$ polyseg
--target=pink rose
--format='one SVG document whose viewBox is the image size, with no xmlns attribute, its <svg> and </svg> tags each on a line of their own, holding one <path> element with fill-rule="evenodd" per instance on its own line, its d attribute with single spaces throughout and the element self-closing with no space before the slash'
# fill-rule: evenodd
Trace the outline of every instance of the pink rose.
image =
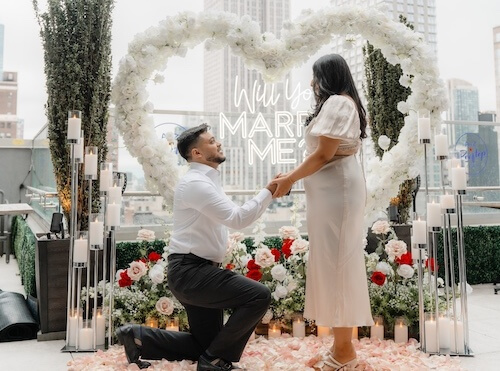
<svg viewBox="0 0 500 371">
<path fill-rule="evenodd" d="M 167 315 L 167 316 L 172 314 L 174 309 L 174 304 L 172 300 L 166 297 L 163 297 L 159 298 L 155 306 L 156 309 L 160 314 Z"/>
<path fill-rule="evenodd" d="M 134 281 L 137 281 L 143 276 L 147 273 L 147 267 L 145 263 L 141 261 L 134 261 L 129 264 L 130 267 L 127 269 L 127 273 L 130 278 Z"/>
<path fill-rule="evenodd" d="M 389 222 L 385 220 L 378 220 L 372 225 L 371 229 L 372 233 L 377 234 L 386 234 L 390 232 L 391 230 Z"/>
</svg>

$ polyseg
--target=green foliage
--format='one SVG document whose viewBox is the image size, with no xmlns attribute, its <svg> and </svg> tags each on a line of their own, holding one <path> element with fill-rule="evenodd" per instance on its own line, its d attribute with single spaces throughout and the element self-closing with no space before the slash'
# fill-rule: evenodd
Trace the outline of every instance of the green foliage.
<svg viewBox="0 0 500 371">
<path fill-rule="evenodd" d="M 476 284 L 496 282 L 500 282 L 500 250 L 497 243 L 500 239 L 500 227 L 496 226 L 484 226 L 470 227 L 464 227 L 465 255 L 467 274 L 467 282 L 472 285 Z M 458 284 L 458 265 L 456 229 L 452 229 L 452 239 L 454 263 L 454 267 L 456 276 L 456 281 Z M 444 278 L 443 245 L 442 235 L 439 235 L 438 244 L 439 251 L 438 258 L 439 275 Z"/>
<path fill-rule="evenodd" d="M 404 124 L 404 116 L 397 108 L 397 104 L 401 101 L 405 101 L 411 93 L 411 89 L 403 86 L 398 82 L 403 73 L 400 65 L 393 65 L 388 62 L 383 55 L 380 49 L 375 49 L 368 41 L 367 44 L 363 49 L 363 53 L 365 58 L 365 75 L 366 79 L 365 92 L 367 99 L 367 105 L 368 121 L 371 131 L 371 137 L 374 143 L 375 152 L 380 159 L 383 155 L 384 151 L 378 144 L 378 140 L 381 135 L 385 135 L 391 139 L 391 143 L 389 149 L 397 144 L 400 131 Z M 415 180 L 407 180 L 401 184 L 398 197 L 393 201 L 397 206 L 401 218 L 400 222 L 404 224 L 408 221 L 409 215 L 409 209 L 412 202 L 411 191 L 413 189 Z M 408 23 L 405 17 L 400 16 L 400 21 L 413 30 L 413 25 Z"/>
<path fill-rule="evenodd" d="M 165 241 L 161 240 L 155 240 L 150 242 L 146 241 L 136 242 L 123 242 L 117 243 L 116 248 L 117 263 L 116 264 L 117 269 L 125 269 L 129 267 L 129 263 L 136 260 L 140 259 L 142 257 L 147 257 L 149 253 L 154 251 L 160 254 L 163 254 L 165 245 Z"/>
<path fill-rule="evenodd" d="M 70 183 L 71 179 L 70 147 L 67 143 L 67 118 L 69 110 L 82 110 L 82 127 L 85 136 L 84 141 L 85 146 L 97 146 L 99 151 L 99 162 L 103 162 L 107 155 L 106 136 L 111 80 L 111 14 L 114 0 L 48 0 L 46 13 L 40 13 L 37 0 L 33 0 L 34 9 L 41 29 L 40 34 L 43 42 L 47 93 L 46 111 L 48 122 L 48 137 L 50 141 L 50 148 L 60 201 L 68 222 L 70 221 L 71 199 Z M 87 226 L 88 204 L 88 182 L 85 182 L 81 173 L 78 180 L 80 187 L 78 198 L 78 230 L 85 230 Z M 99 202 L 99 190 L 95 186 L 93 210 L 97 210 Z"/>
<path fill-rule="evenodd" d="M 24 219 L 20 216 L 16 216 L 12 218 L 11 233 L 12 252 L 14 252 L 18 265 L 22 283 L 24 287 L 26 294 L 36 297 L 35 264 L 35 254 L 36 238 Z"/>
</svg>

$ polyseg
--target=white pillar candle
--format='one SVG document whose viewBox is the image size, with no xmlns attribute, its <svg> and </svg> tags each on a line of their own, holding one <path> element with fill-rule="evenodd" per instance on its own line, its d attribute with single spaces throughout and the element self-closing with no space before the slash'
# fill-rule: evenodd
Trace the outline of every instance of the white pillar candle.
<svg viewBox="0 0 500 371">
<path fill-rule="evenodd" d="M 425 320 L 425 346 L 426 352 L 434 353 L 438 352 L 437 343 L 437 335 L 438 335 L 436 331 L 436 322 L 434 317 L 431 317 L 427 320 Z"/>
<path fill-rule="evenodd" d="M 447 161 L 448 163 L 448 173 L 451 173 L 451 169 L 456 167 L 460 167 L 461 165 L 461 160 L 457 158 L 452 158 Z"/>
<path fill-rule="evenodd" d="M 98 309 L 97 315 L 96 315 L 94 324 L 96 333 L 96 344 L 97 346 L 106 344 L 105 343 L 105 318 L 102 314 L 102 312 Z"/>
<path fill-rule="evenodd" d="M 90 152 L 91 153 L 85 155 L 85 162 L 84 160 L 85 168 L 85 175 L 90 175 L 96 177 L 97 175 L 97 154 Z"/>
<path fill-rule="evenodd" d="M 436 157 L 441 156 L 448 156 L 448 138 L 446 134 L 436 134 L 434 140 L 435 138 L 435 153 Z"/>
<path fill-rule="evenodd" d="M 455 201 L 454 196 L 449 194 L 445 194 L 440 196 L 440 201 L 441 209 L 454 209 L 455 207 Z"/>
<path fill-rule="evenodd" d="M 430 123 L 430 119 L 428 118 L 423 118 L 423 117 L 418 119 L 418 137 L 419 141 L 425 139 L 430 140 L 431 136 Z"/>
<path fill-rule="evenodd" d="M 394 339 L 395 343 L 407 343 L 408 339 L 408 326 L 401 320 L 396 320 L 394 330 Z"/>
<path fill-rule="evenodd" d="M 441 206 L 439 203 L 431 202 L 432 203 L 427 203 L 427 227 L 440 227 L 441 225 Z"/>
<path fill-rule="evenodd" d="M 412 225 L 412 243 L 417 244 L 426 244 L 427 242 L 427 224 L 425 220 L 413 220 Z"/>
<path fill-rule="evenodd" d="M 90 244 L 93 245 L 103 245 L 103 237 L 104 231 L 103 222 L 98 220 L 97 218 L 90 222 L 89 231 L 90 237 Z"/>
<path fill-rule="evenodd" d="M 111 226 L 115 227 L 120 225 L 120 204 L 119 204 L 112 203 L 107 205 L 106 216 L 106 222 L 107 226 Z"/>
<path fill-rule="evenodd" d="M 456 332 L 455 329 L 455 324 L 454 320 L 450 320 L 450 351 L 457 353 L 463 354 L 465 352 L 464 345 L 464 336 L 463 323 L 457 320 L 456 325 Z"/>
<path fill-rule="evenodd" d="M 76 263 L 87 263 L 88 249 L 88 240 L 81 237 L 79 238 L 74 240 L 73 262 Z"/>
<path fill-rule="evenodd" d="M 75 313 L 70 315 L 69 322 L 69 334 L 68 345 L 71 346 L 76 346 L 76 341 L 77 337 L 79 334 L 79 329 L 81 324 L 82 318 L 81 313 L 78 317 L 75 310 Z"/>
<path fill-rule="evenodd" d="M 83 162 L 84 158 L 84 140 L 83 135 L 82 133 L 82 137 L 79 138 L 77 142 L 74 146 L 74 153 L 75 161 L 79 163 Z"/>
<path fill-rule="evenodd" d="M 109 202 L 110 204 L 114 203 L 120 205 L 121 205 L 122 198 L 122 194 L 121 191 L 122 191 L 121 187 L 117 186 L 118 185 L 114 185 L 110 187 L 108 191 L 108 196 Z"/>
<path fill-rule="evenodd" d="M 450 346 L 450 336 L 451 332 L 450 327 L 450 319 L 444 316 L 440 316 L 439 319 L 439 345 L 441 349 L 448 349 Z"/>
<path fill-rule="evenodd" d="M 273 338 L 277 338 L 281 336 L 281 329 L 279 325 L 275 324 L 270 324 L 268 328 L 268 337 L 269 339 Z"/>
<path fill-rule="evenodd" d="M 166 330 L 173 331 L 174 331 L 178 332 L 179 330 L 179 326 L 177 325 L 169 324 L 166 326 Z"/>
<path fill-rule="evenodd" d="M 376 338 L 382 340 L 384 339 L 384 328 L 383 324 L 376 321 L 375 322 L 375 323 L 372 327 L 371 325 L 370 336 L 372 338 Z"/>
<path fill-rule="evenodd" d="M 70 140 L 77 140 L 80 138 L 81 128 L 81 118 L 75 117 L 72 117 L 68 118 L 68 124 L 67 139 Z"/>
<path fill-rule="evenodd" d="M 305 323 L 303 320 L 299 319 L 295 320 L 294 320 L 292 324 L 292 329 L 293 337 L 305 338 Z"/>
<path fill-rule="evenodd" d="M 452 180 L 451 178 L 452 188 L 454 190 L 464 190 L 467 188 L 466 173 L 465 168 L 463 167 L 453 167 L 451 170 Z"/>
<path fill-rule="evenodd" d="M 317 326 L 317 336 L 320 337 L 326 337 L 330 335 L 330 327 L 321 326 Z"/>
<path fill-rule="evenodd" d="M 108 191 L 110 187 L 112 184 L 112 170 L 108 169 L 101 169 L 100 174 L 100 191 Z"/>
<path fill-rule="evenodd" d="M 90 328 L 81 328 L 79 331 L 79 349 L 82 350 L 89 350 L 93 348 L 93 329 L 89 327 Z"/>
</svg>

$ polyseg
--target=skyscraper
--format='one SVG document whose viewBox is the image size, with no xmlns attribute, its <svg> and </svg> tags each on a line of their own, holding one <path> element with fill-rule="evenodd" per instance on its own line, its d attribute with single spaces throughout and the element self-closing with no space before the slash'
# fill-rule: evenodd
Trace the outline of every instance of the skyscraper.
<svg viewBox="0 0 500 371">
<path fill-rule="evenodd" d="M 466 81 L 459 79 L 451 79 L 447 81 L 447 87 L 449 103 L 449 107 L 446 115 L 448 120 L 455 121 L 478 121 L 479 107 L 479 100 L 477 87 Z M 455 124 L 450 127 L 451 132 L 450 139 L 456 144 L 465 133 L 478 133 L 478 125 Z"/>
<path fill-rule="evenodd" d="M 247 68 L 239 57 L 233 55 L 228 47 L 216 51 L 204 51 L 204 111 L 221 113 L 207 120 L 217 138 L 221 139 L 228 160 L 221 166 L 222 184 L 229 189 L 253 189 L 265 185 L 278 171 L 287 171 L 291 165 L 283 163 L 293 158 L 297 162 L 302 159 L 298 147 L 302 127 L 299 123 L 300 118 L 294 113 L 290 113 L 289 102 L 286 98 L 289 87 L 286 81 L 273 84 L 265 84 L 259 72 Z M 262 33 L 270 32 L 279 37 L 283 21 L 290 19 L 290 0 L 267 1 L 263 0 L 204 0 L 205 10 L 227 11 L 240 16 L 250 16 L 252 20 L 258 22 Z M 277 122 L 287 122 L 291 125 L 286 128 L 276 129 Z M 293 131 L 294 138 L 286 138 L 287 132 L 290 137 Z"/>
<path fill-rule="evenodd" d="M 497 122 L 500 122 L 500 117 L 499 119 L 500 111 L 500 26 L 493 28 L 494 55 L 495 74 L 496 96 L 496 114 Z"/>
</svg>

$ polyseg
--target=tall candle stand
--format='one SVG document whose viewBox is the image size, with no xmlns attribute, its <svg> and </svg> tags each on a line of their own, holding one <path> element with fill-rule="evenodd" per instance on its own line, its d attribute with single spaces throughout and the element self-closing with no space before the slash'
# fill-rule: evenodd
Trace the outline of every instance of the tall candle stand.
<svg viewBox="0 0 500 371">
<path fill-rule="evenodd" d="M 467 277 L 466 272 L 465 249 L 463 229 L 464 225 L 463 220 L 463 207 L 462 198 L 466 193 L 466 189 L 459 189 L 455 191 L 457 216 L 457 250 L 459 283 L 460 287 L 460 302 L 461 306 L 460 311 L 460 316 L 463 326 L 463 330 L 464 350 L 463 354 L 458 351 L 461 347 L 461 344 L 457 344 L 457 348 L 455 348 L 460 355 L 473 355 L 469 347 L 468 309 L 467 290 Z M 455 313 L 454 327 L 455 325 L 455 338 L 458 338 L 457 334 L 459 331 Z"/>
<path fill-rule="evenodd" d="M 423 352 L 427 351 L 425 347 L 426 342 L 425 325 L 425 314 L 424 301 L 423 278 L 423 269 L 422 265 L 423 259 L 423 253 L 426 249 L 426 244 L 417 244 L 419 255 L 419 259 L 417 265 L 417 279 L 418 283 L 419 303 L 419 321 L 420 341 L 420 345 Z"/>
<path fill-rule="evenodd" d="M 78 164 L 81 163 L 81 157 L 76 155 L 76 146 L 83 145 L 83 133 L 81 130 L 81 111 L 74 110 L 68 112 L 68 124 L 67 141 L 70 146 L 71 178 L 71 219 L 69 229 L 70 239 L 68 264 L 67 307 L 66 336 L 65 346 L 62 349 L 62 351 L 70 351 L 72 336 L 75 336 L 71 332 L 71 321 L 72 316 L 75 312 L 75 290 L 74 285 L 75 281 L 76 269 L 81 274 L 80 268 L 82 264 L 73 262 L 74 248 L 74 242 L 76 233 L 77 217 L 78 172 L 79 168 Z M 77 303 L 77 323 L 76 330 L 78 333 L 79 323 L 79 315 L 78 311 L 79 305 L 79 300 Z M 77 332 L 75 345 L 78 346 L 78 334 Z"/>
<path fill-rule="evenodd" d="M 93 313 L 96 317 L 97 313 L 98 289 L 98 279 L 99 257 L 99 251 L 103 250 L 103 246 L 104 228 L 103 219 L 101 214 L 90 214 L 89 220 L 90 242 L 90 250 L 94 252 L 94 290 Z M 94 330 L 93 333 L 93 345 L 94 349 L 97 349 L 97 318 L 93 317 Z M 88 307 L 88 300 L 87 302 L 87 309 Z M 104 345 L 103 343 L 98 345 Z"/>
</svg>

